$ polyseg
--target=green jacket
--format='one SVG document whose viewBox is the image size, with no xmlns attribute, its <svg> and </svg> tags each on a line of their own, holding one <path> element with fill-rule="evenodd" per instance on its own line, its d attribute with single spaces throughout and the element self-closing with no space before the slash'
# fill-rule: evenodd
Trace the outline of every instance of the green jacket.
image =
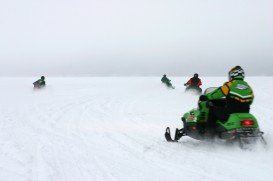
<svg viewBox="0 0 273 181">
<path fill-rule="evenodd" d="M 242 103 L 247 103 L 251 104 L 253 102 L 254 98 L 253 90 L 252 89 L 248 84 L 248 83 L 241 79 L 234 79 L 233 81 L 227 82 L 222 86 L 218 88 L 212 92 L 207 94 L 207 98 L 210 100 L 225 98 L 228 98 L 233 99 Z"/>
</svg>

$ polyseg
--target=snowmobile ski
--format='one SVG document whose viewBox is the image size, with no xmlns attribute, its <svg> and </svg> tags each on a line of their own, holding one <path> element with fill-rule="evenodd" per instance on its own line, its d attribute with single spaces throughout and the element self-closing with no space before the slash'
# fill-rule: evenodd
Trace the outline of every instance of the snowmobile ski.
<svg viewBox="0 0 273 181">
<path fill-rule="evenodd" d="M 168 143 L 169 142 L 176 142 L 178 141 L 174 140 L 171 138 L 170 129 L 171 128 L 167 127 L 165 133 L 165 137 Z"/>
<path fill-rule="evenodd" d="M 171 128 L 167 127 L 165 133 L 165 137 L 168 142 L 178 142 L 178 141 L 181 137 L 186 135 L 186 133 L 185 133 L 183 128 L 179 130 L 180 129 L 176 128 L 175 137 L 174 139 L 171 138 L 170 129 Z"/>
</svg>

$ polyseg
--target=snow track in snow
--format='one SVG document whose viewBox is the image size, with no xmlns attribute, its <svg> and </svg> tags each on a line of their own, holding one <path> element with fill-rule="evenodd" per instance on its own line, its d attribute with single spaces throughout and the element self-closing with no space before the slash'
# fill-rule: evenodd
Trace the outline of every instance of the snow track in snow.
<svg viewBox="0 0 273 181">
<path fill-rule="evenodd" d="M 272 140 L 273 112 L 273 101 L 270 97 L 273 77 L 254 77 L 246 79 L 254 89 L 256 97 L 251 111 L 257 117 L 268 144 L 266 148 L 257 146 L 251 151 L 242 151 L 235 145 L 228 146 L 221 142 L 202 142 L 183 137 L 179 143 L 167 143 L 164 138 L 165 127 L 169 126 L 174 134 L 174 128 L 182 126 L 181 118 L 182 114 L 192 108 L 196 107 L 198 96 L 184 93 L 184 86 L 185 78 L 176 78 L 171 80 L 177 89 L 168 89 L 160 83 L 160 78 L 130 77 L 132 78 L 48 78 L 46 90 L 32 91 L 31 84 L 35 79 L 27 78 L 0 78 L 0 84 L 1 88 L 0 101 L 0 180 L 54 180 L 58 181 L 65 180 L 159 180 L 271 180 L 273 171 Z M 209 77 L 203 79 L 204 87 L 221 85 L 226 79 L 221 77 Z"/>
</svg>

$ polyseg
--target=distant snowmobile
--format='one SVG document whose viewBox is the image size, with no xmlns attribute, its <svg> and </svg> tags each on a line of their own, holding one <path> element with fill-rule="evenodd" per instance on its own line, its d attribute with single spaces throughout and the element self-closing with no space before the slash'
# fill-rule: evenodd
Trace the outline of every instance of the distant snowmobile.
<svg viewBox="0 0 273 181">
<path fill-rule="evenodd" d="M 204 123 L 207 121 L 206 118 L 210 106 L 225 106 L 225 98 L 220 100 L 206 101 L 199 101 L 199 109 L 193 109 L 183 115 L 182 120 L 184 127 L 181 129 L 176 128 L 175 138 L 173 140 L 171 137 L 170 128 L 168 127 L 166 128 L 165 137 L 168 142 L 177 142 L 181 137 L 186 136 L 199 140 L 202 140 L 216 138 L 223 139 L 229 142 L 238 142 L 240 147 L 244 149 L 244 148 L 248 148 L 259 140 L 264 144 L 266 143 L 263 137 L 263 132 L 261 132 L 257 120 L 252 114 L 248 113 L 235 113 L 231 114 L 226 122 L 223 122 L 220 120 L 217 121 L 215 130 L 211 133 L 206 132 L 204 128 Z M 216 88 L 209 88 L 205 91 L 205 95 L 210 92 Z"/>
<path fill-rule="evenodd" d="M 192 92 L 198 95 L 201 95 L 202 93 L 202 89 L 201 88 L 197 86 L 193 86 L 185 84 L 184 84 L 186 87 L 185 92 Z"/>
<path fill-rule="evenodd" d="M 169 88 L 175 89 L 175 87 L 171 84 L 171 80 L 168 79 L 166 75 L 167 74 L 164 74 L 161 80 L 162 84 L 163 83 Z"/>
<path fill-rule="evenodd" d="M 186 88 L 185 92 L 193 92 L 199 95 L 203 94 L 202 93 L 202 89 L 200 87 L 202 84 L 201 79 L 198 78 L 199 75 L 196 72 L 193 77 L 187 81 L 188 82 L 183 85 L 187 87 Z"/>
<path fill-rule="evenodd" d="M 42 78 L 38 80 L 33 83 L 34 87 L 34 89 L 38 89 L 43 88 L 46 86 L 45 77 L 43 76 L 40 77 Z"/>
</svg>

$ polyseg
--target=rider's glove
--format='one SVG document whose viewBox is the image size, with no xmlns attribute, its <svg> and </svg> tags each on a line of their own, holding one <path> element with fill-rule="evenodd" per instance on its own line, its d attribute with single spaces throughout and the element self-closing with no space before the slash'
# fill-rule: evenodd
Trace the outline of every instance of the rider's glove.
<svg viewBox="0 0 273 181">
<path fill-rule="evenodd" d="M 207 101 L 208 99 L 209 98 L 205 95 L 202 95 L 199 97 L 199 101 Z"/>
<path fill-rule="evenodd" d="M 185 86 L 187 86 L 186 82 L 184 85 Z"/>
</svg>

